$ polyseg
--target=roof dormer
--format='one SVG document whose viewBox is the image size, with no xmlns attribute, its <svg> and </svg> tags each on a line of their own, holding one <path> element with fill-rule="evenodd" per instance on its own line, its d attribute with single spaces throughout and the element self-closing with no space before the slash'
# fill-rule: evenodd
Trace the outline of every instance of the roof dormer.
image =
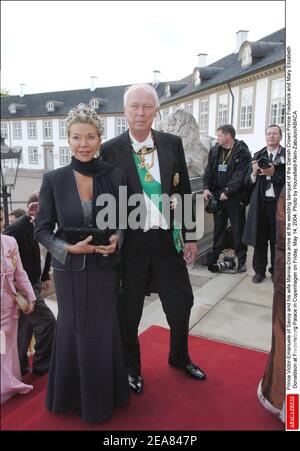
<svg viewBox="0 0 300 451">
<path fill-rule="evenodd" d="M 56 101 L 50 100 L 46 102 L 46 108 L 47 112 L 51 113 L 54 112 L 63 106 L 63 102 Z"/>
<path fill-rule="evenodd" d="M 174 82 L 172 83 L 168 83 L 165 88 L 165 93 L 166 97 L 169 97 L 177 93 L 183 89 L 187 86 L 187 83 Z"/>
<path fill-rule="evenodd" d="M 108 102 L 105 99 L 97 97 L 92 97 L 89 102 L 89 106 L 95 110 L 99 109 L 102 105 L 106 104 Z"/>
<path fill-rule="evenodd" d="M 224 68 L 220 67 L 207 66 L 203 67 L 196 67 L 193 72 L 193 82 L 194 86 L 198 86 L 200 85 L 202 81 L 207 80 L 211 78 L 216 74 L 222 70 Z"/>
<path fill-rule="evenodd" d="M 263 42 L 265 41 L 253 42 L 245 41 L 241 46 L 238 57 L 238 62 L 239 60 L 242 68 L 246 68 L 252 65 L 256 58 L 261 58 L 265 56 L 276 47 L 282 43 L 278 42 Z"/>
<path fill-rule="evenodd" d="M 8 109 L 11 115 L 12 114 L 16 114 L 21 111 L 25 108 L 26 108 L 26 104 L 11 103 L 8 108 Z"/>
</svg>

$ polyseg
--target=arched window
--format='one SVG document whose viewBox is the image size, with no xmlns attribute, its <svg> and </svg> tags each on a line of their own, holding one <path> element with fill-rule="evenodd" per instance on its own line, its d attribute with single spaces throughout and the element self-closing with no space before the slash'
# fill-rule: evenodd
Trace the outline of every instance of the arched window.
<svg viewBox="0 0 300 451">
<path fill-rule="evenodd" d="M 94 109 L 98 109 L 99 107 L 99 103 L 98 99 L 91 99 L 90 103 L 90 107 Z"/>
<path fill-rule="evenodd" d="M 46 108 L 48 112 L 54 112 L 54 108 L 55 110 L 53 102 L 49 102 L 46 104 Z"/>
</svg>

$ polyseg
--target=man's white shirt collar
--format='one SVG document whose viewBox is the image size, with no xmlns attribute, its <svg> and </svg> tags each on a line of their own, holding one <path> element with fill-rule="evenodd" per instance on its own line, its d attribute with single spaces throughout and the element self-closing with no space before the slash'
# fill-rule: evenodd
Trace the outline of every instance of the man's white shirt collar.
<svg viewBox="0 0 300 451">
<path fill-rule="evenodd" d="M 129 134 L 132 145 L 134 151 L 137 152 L 143 147 L 153 147 L 154 145 L 151 132 L 149 134 L 145 141 L 141 142 L 137 141 L 132 135 L 129 131 Z"/>
</svg>

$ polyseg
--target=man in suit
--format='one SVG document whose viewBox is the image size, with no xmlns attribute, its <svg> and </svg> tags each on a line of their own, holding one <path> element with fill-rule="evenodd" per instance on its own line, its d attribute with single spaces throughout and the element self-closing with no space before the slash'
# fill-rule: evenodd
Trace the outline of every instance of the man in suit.
<svg viewBox="0 0 300 451">
<path fill-rule="evenodd" d="M 56 320 L 52 312 L 46 304 L 41 294 L 42 289 L 49 290 L 51 283 L 49 274 L 51 258 L 51 254 L 47 254 L 43 271 L 41 267 L 41 257 L 39 244 L 34 238 L 34 227 L 33 218 L 35 217 L 38 204 L 38 193 L 35 193 L 28 198 L 26 214 L 17 219 L 14 223 L 8 226 L 3 233 L 14 237 L 17 241 L 23 266 L 28 276 L 34 290 L 36 297 L 36 303 L 34 311 L 29 315 L 20 314 L 18 329 L 18 347 L 21 371 L 22 375 L 26 374 L 30 369 L 27 352 L 33 335 L 35 339 L 35 351 L 33 358 L 32 371 L 37 375 L 41 376 L 47 372 L 49 367 L 52 344 Z"/>
<path fill-rule="evenodd" d="M 266 140 L 267 146 L 254 154 L 252 164 L 249 171 L 247 179 L 247 184 L 252 190 L 251 198 L 246 222 L 244 232 L 243 241 L 248 244 L 254 247 L 253 262 L 252 262 L 255 273 L 252 279 L 253 283 L 261 283 L 266 277 L 266 270 L 268 262 L 268 242 L 270 242 L 271 260 L 271 265 L 269 269 L 273 280 L 273 272 L 275 257 L 276 229 L 276 209 L 280 193 L 285 183 L 285 150 L 280 144 L 282 137 L 282 129 L 277 125 L 270 125 L 266 130 Z M 261 168 L 264 159 L 266 168 Z"/>
<path fill-rule="evenodd" d="M 190 185 L 181 138 L 174 135 L 155 131 L 151 127 L 159 107 L 157 92 L 149 85 L 133 85 L 124 94 L 124 112 L 130 129 L 117 137 L 104 143 L 101 148 L 102 159 L 120 167 L 126 172 L 128 183 L 128 197 L 137 193 L 141 195 L 142 202 L 139 227 L 137 229 L 129 222 L 122 249 L 123 265 L 124 270 L 123 279 L 124 293 L 121 300 L 121 322 L 125 332 L 124 345 L 127 364 L 129 385 L 134 393 L 143 393 L 143 383 L 138 335 L 138 327 L 142 314 L 145 295 L 150 287 L 156 286 L 170 329 L 170 341 L 169 364 L 185 371 L 188 375 L 200 380 L 206 379 L 205 373 L 191 362 L 188 351 L 188 335 L 190 311 L 193 304 L 193 294 L 186 266 L 194 261 L 197 253 L 196 241 L 188 242 L 188 231 L 183 227 L 182 232 L 184 244 L 182 244 L 171 220 L 168 224 L 160 204 L 152 200 L 152 193 L 172 195 L 176 193 L 183 199 L 183 195 L 191 193 Z M 129 206 L 128 220 L 132 210 Z"/>
</svg>

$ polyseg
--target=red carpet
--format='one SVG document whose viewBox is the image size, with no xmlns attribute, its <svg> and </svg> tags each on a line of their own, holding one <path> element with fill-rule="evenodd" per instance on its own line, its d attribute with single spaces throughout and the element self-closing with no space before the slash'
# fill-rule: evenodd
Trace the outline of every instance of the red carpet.
<svg viewBox="0 0 300 451">
<path fill-rule="evenodd" d="M 38 379 L 29 374 L 25 382 L 33 382 L 34 390 L 26 395 L 17 395 L 2 406 L 1 419 L 1 429 L 6 430 L 135 430 L 259 430 L 284 430 L 284 426 L 279 420 L 260 405 L 256 395 L 257 384 L 263 375 L 267 359 L 267 354 L 234 346 L 211 340 L 195 337 L 189 337 L 189 346 L 192 360 L 205 370 L 208 376 L 207 381 L 201 382 L 188 377 L 181 371 L 169 367 L 167 363 L 169 340 L 169 331 L 160 327 L 152 326 L 140 336 L 145 384 L 145 393 L 141 396 L 131 395 L 129 407 L 124 409 L 116 408 L 114 417 L 110 421 L 94 425 L 81 422 L 75 413 L 55 415 L 48 412 L 44 406 L 47 376 Z"/>
</svg>

